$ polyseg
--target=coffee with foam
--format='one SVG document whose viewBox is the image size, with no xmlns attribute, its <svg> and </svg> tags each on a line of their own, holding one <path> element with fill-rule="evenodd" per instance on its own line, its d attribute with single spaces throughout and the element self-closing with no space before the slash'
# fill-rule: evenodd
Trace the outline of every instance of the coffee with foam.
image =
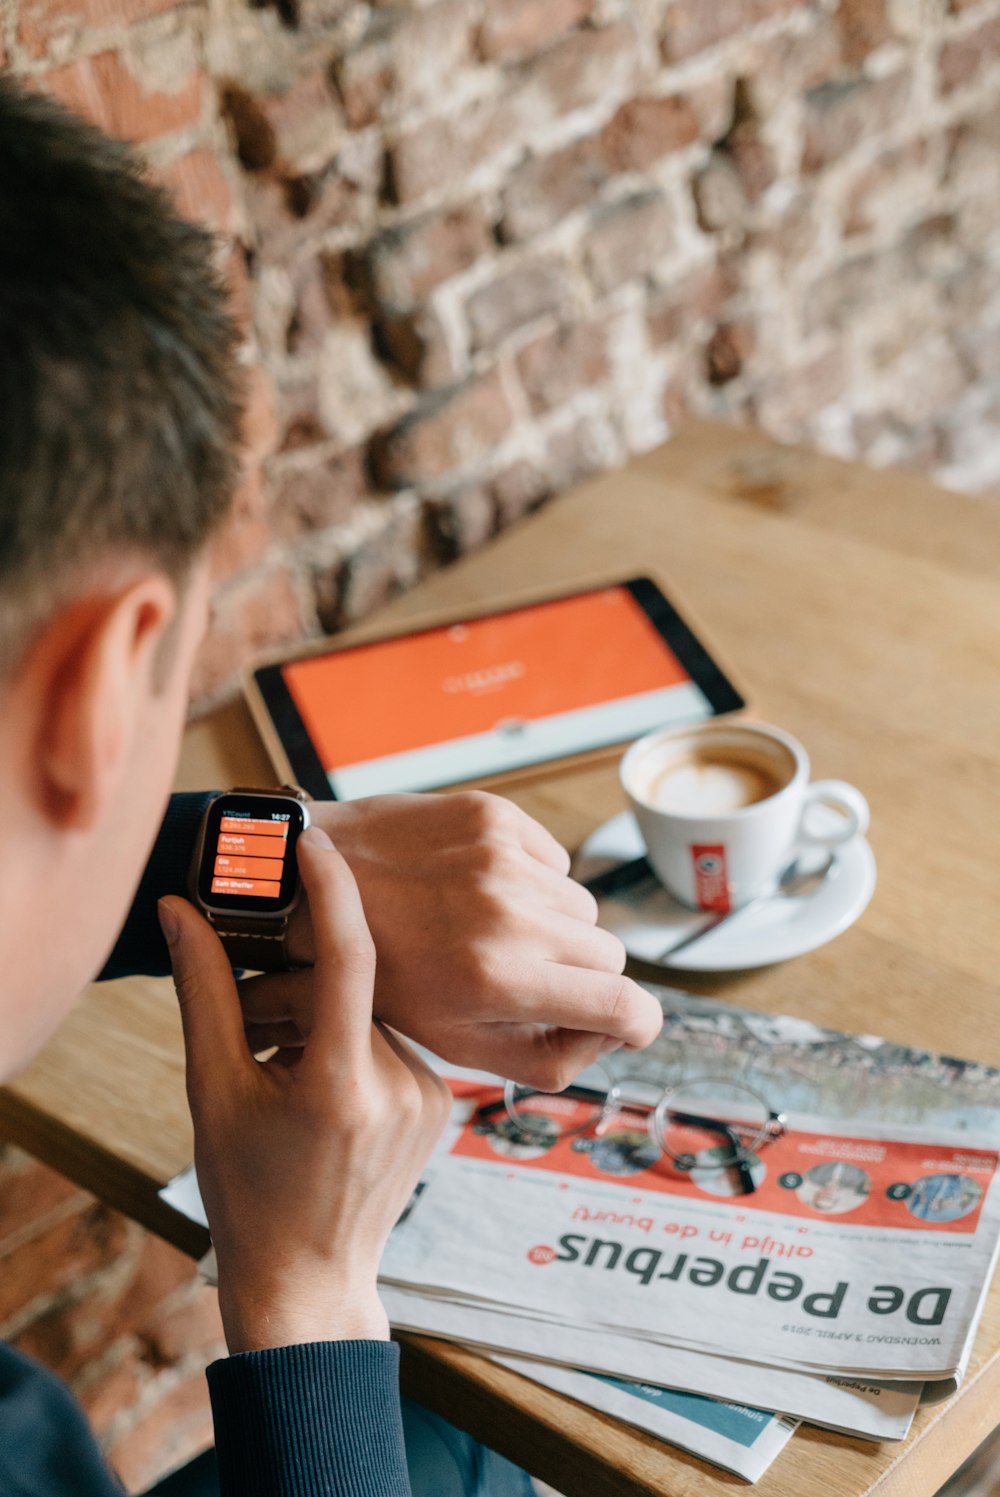
<svg viewBox="0 0 1000 1497">
<path fill-rule="evenodd" d="M 794 765 L 732 745 L 705 745 L 677 752 L 667 758 L 657 757 L 648 767 L 636 789 L 646 803 L 657 810 L 681 816 L 724 816 L 764 801 L 777 794 L 792 777 Z"/>
<path fill-rule="evenodd" d="M 638 824 L 652 869 L 674 899 L 690 908 L 725 913 L 773 892 L 800 840 L 833 848 L 866 831 L 869 809 L 859 790 L 840 781 L 824 780 L 810 786 L 808 756 L 803 746 L 783 730 L 762 724 L 728 722 L 691 725 L 649 733 L 631 746 L 621 763 L 621 781 Z M 841 811 L 830 832 L 806 823 L 813 803 Z"/>
</svg>

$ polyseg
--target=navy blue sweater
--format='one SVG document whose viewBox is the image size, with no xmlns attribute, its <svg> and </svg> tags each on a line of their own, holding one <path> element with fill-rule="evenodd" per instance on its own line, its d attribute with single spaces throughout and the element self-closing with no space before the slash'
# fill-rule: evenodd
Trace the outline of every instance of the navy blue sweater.
<svg viewBox="0 0 1000 1497">
<path fill-rule="evenodd" d="M 386 1341 L 320 1342 L 236 1355 L 213 1363 L 207 1374 L 214 1418 L 221 1493 L 226 1497 L 410 1497 L 398 1392 L 398 1347 Z M 85 1418 L 64 1385 L 47 1370 L 10 1348 L 0 1346 L 0 1497 L 121 1497 L 122 1488 L 103 1462 Z M 156 917 L 156 899 L 166 893 L 186 894 L 187 874 L 206 795 L 173 796 L 128 919 L 102 975 L 106 978 L 135 974 L 165 975 L 170 964 Z"/>
</svg>

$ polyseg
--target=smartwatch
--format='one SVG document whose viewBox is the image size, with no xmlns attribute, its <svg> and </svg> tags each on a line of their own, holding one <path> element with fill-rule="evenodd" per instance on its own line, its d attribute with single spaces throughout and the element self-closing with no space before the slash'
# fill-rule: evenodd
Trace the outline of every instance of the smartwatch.
<svg viewBox="0 0 1000 1497">
<path fill-rule="evenodd" d="M 218 933 L 233 966 L 259 971 L 285 970 L 292 966 L 286 946 L 289 920 L 300 899 L 301 889 L 295 850 L 298 838 L 310 823 L 304 792 L 287 786 L 276 790 L 237 788 L 213 798 L 202 817 L 190 878 L 192 898 Z"/>
</svg>

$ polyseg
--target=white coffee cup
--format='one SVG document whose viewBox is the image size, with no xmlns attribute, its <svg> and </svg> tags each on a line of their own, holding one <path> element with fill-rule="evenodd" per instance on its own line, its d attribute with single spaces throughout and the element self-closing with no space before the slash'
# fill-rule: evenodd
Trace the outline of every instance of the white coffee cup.
<svg viewBox="0 0 1000 1497">
<path fill-rule="evenodd" d="M 621 780 L 644 838 L 650 863 L 663 884 L 680 902 L 692 908 L 725 912 L 773 891 L 799 846 L 834 847 L 864 833 L 870 821 L 869 805 L 858 789 L 837 779 L 809 783 L 809 758 L 803 746 L 784 730 L 762 724 L 714 722 L 652 732 L 631 745 L 620 765 Z M 833 807 L 839 817 L 816 817 L 817 806 Z"/>
</svg>

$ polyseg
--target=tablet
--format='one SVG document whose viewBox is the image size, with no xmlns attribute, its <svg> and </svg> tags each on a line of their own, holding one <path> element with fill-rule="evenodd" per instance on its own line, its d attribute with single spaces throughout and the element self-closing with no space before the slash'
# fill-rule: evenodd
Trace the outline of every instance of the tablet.
<svg viewBox="0 0 1000 1497">
<path fill-rule="evenodd" d="M 652 580 L 636 578 L 358 644 L 327 642 L 308 656 L 259 666 L 246 679 L 247 697 L 277 768 L 316 798 L 350 799 L 398 791 L 425 790 L 484 780 L 621 744 L 653 728 L 707 718 L 743 707 L 742 697 Z"/>
</svg>

